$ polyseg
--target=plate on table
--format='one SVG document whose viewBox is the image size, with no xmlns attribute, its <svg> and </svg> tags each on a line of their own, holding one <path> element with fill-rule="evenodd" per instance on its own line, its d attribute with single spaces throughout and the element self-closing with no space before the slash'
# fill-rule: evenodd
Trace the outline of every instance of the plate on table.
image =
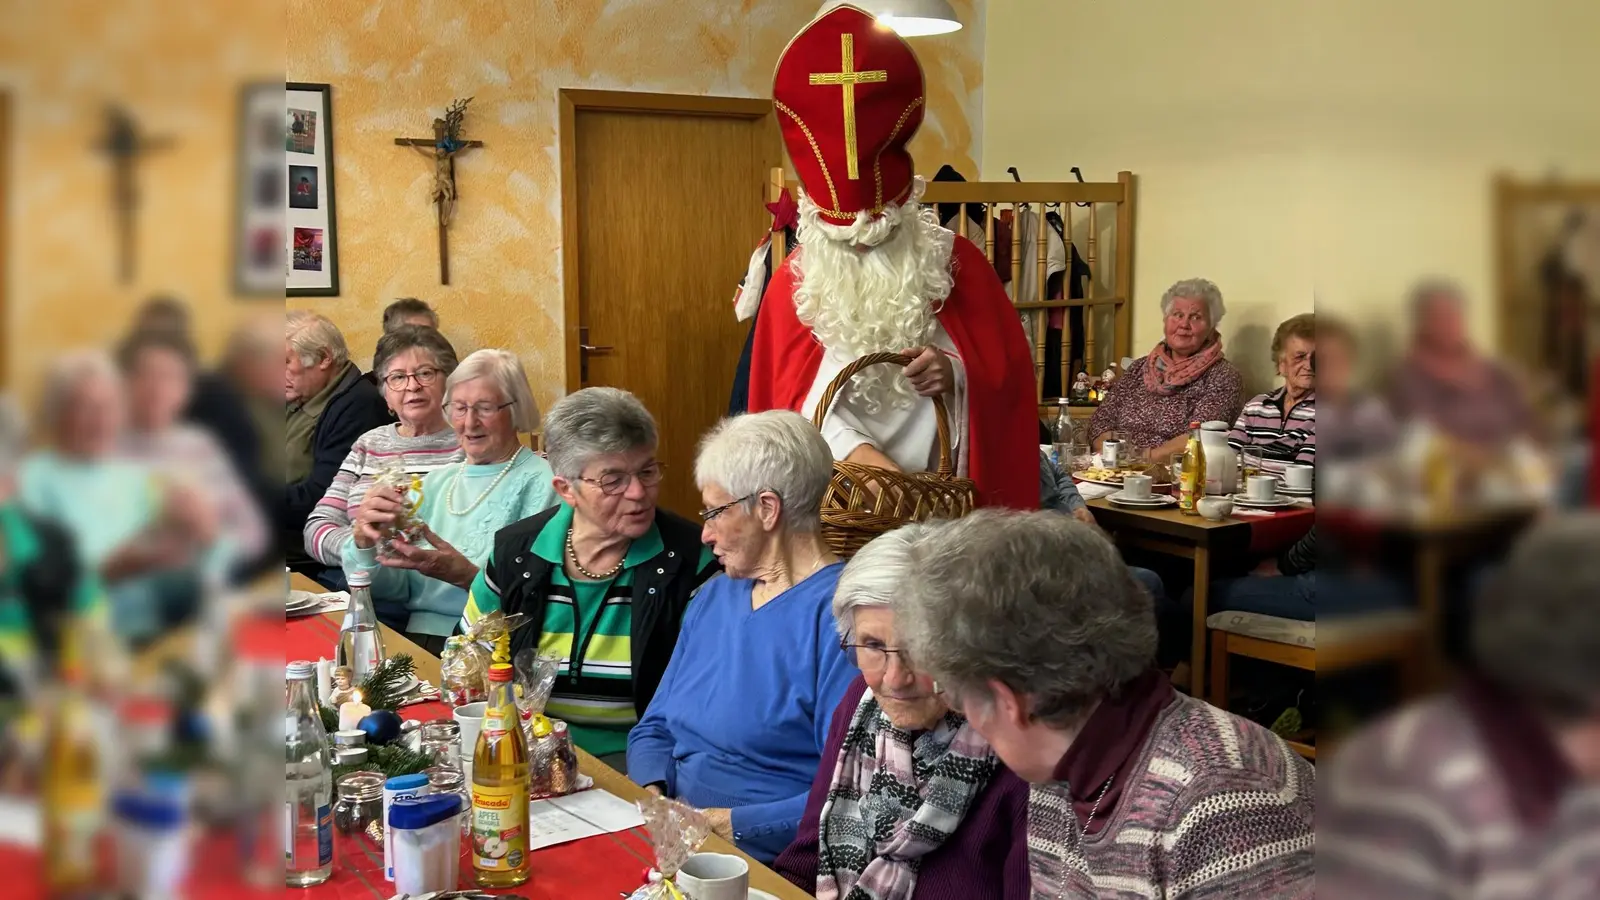
<svg viewBox="0 0 1600 900">
<path fill-rule="evenodd" d="M 1281 482 L 1277 488 L 1277 493 L 1283 495 L 1290 497 L 1312 497 L 1315 493 L 1314 488 L 1291 488 Z"/>
<path fill-rule="evenodd" d="M 299 616 L 312 614 L 321 610 L 324 603 L 321 595 L 303 591 L 291 590 L 287 598 L 285 611 L 287 616 Z"/>
<path fill-rule="evenodd" d="M 1128 475 L 1146 474 L 1143 470 L 1127 468 L 1121 468 L 1113 470 L 1100 467 L 1090 467 L 1072 473 L 1073 477 L 1086 483 L 1119 488 L 1123 486 L 1123 478 Z M 1152 489 L 1167 488 L 1172 486 L 1171 480 L 1152 480 Z"/>
<path fill-rule="evenodd" d="M 778 900 L 777 896 L 762 890 L 751 887 L 748 891 L 748 896 L 749 900 Z"/>
<path fill-rule="evenodd" d="M 1153 495 L 1148 498 L 1138 499 L 1127 498 L 1124 491 L 1120 491 L 1107 496 L 1107 500 L 1117 505 L 1135 508 L 1147 508 L 1154 509 L 1177 504 L 1177 499 L 1169 495 Z"/>
<path fill-rule="evenodd" d="M 1232 493 L 1231 498 L 1237 506 L 1249 508 L 1270 509 L 1294 506 L 1296 502 L 1294 498 L 1277 493 L 1270 501 L 1251 500 L 1246 493 Z"/>
</svg>

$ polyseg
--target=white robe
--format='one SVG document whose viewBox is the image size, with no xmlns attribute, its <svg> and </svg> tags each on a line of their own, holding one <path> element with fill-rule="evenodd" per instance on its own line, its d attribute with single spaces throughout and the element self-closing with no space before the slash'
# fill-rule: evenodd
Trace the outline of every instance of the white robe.
<svg viewBox="0 0 1600 900">
<path fill-rule="evenodd" d="M 937 431 L 935 410 L 931 399 L 917 396 L 910 407 L 895 408 L 885 401 L 877 413 L 869 414 L 854 391 L 854 385 L 846 385 L 837 396 L 832 410 L 823 421 L 822 432 L 836 460 L 843 460 L 861 444 L 870 444 L 888 456 L 906 472 L 932 471 L 937 462 Z M 936 324 L 931 343 L 950 355 L 954 373 L 955 388 L 945 396 L 957 473 L 963 475 L 967 472 L 966 448 L 967 400 L 965 369 L 953 343 L 941 324 Z M 825 347 L 817 375 L 804 402 L 804 414 L 810 418 L 828 385 L 855 358 Z"/>
</svg>

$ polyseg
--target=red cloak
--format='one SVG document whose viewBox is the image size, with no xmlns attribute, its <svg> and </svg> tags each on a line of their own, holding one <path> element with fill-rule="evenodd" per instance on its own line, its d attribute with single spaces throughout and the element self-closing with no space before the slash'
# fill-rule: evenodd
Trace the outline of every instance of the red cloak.
<svg viewBox="0 0 1600 900">
<path fill-rule="evenodd" d="M 937 317 L 957 349 L 966 373 L 968 432 L 966 436 L 969 475 L 977 484 L 979 505 L 1037 510 L 1040 502 L 1037 401 L 1031 352 L 1017 314 L 986 256 L 971 241 L 957 235 L 951 261 L 954 287 Z M 762 298 L 752 350 L 749 380 L 749 412 L 786 408 L 800 413 L 819 369 L 824 349 L 808 327 L 799 321 L 794 304 L 795 275 L 787 260 L 774 274 Z"/>
</svg>

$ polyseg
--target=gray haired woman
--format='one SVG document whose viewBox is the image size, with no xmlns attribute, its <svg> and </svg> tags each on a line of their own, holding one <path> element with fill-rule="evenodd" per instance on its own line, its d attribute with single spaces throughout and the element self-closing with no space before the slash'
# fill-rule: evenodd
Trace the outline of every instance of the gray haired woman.
<svg viewBox="0 0 1600 900">
<path fill-rule="evenodd" d="M 354 534 L 354 517 L 379 471 L 390 465 L 417 478 L 463 459 L 457 434 L 446 419 L 443 400 L 445 381 L 457 367 L 457 353 L 449 341 L 435 329 L 427 326 L 401 325 L 379 339 L 372 369 L 390 411 L 399 421 L 367 431 L 356 440 L 328 489 L 306 521 L 304 529 L 305 550 L 323 566 L 335 567 L 319 580 L 343 588 L 342 553 Z"/>
<path fill-rule="evenodd" d="M 465 617 L 469 623 L 494 610 L 524 614 L 538 626 L 522 628 L 512 635 L 513 654 L 529 648 L 562 660 L 547 712 L 567 723 L 578 746 L 619 764 L 630 731 L 650 702 L 665 671 L 690 597 L 714 569 L 714 561 L 700 544 L 698 526 L 656 506 L 663 472 L 657 457 L 657 430 L 653 418 L 633 394 L 613 388 L 597 387 L 577 391 L 557 403 L 546 418 L 544 438 L 559 506 L 505 528 L 495 535 L 491 557 L 471 589 Z"/>
<path fill-rule="evenodd" d="M 405 618 L 402 629 L 424 648 L 437 653 L 462 618 L 468 591 L 489 553 L 494 532 L 555 505 L 549 464 L 522 445 L 518 434 L 538 428 L 539 412 L 518 356 L 505 350 L 485 349 L 467 356 L 444 383 L 444 410 L 462 448 L 464 459 L 431 471 L 423 480 L 417 515 L 424 525 L 421 544 L 394 538 L 381 556 L 378 550 L 408 500 L 406 486 L 368 492 L 356 514 L 354 534 L 342 553 L 345 570 L 365 569 L 373 575 L 372 591 L 381 619 L 401 610 Z"/>
<path fill-rule="evenodd" d="M 1114 431 L 1159 462 L 1182 453 L 1191 421 L 1234 423 L 1244 403 L 1241 372 L 1224 358 L 1218 326 L 1226 310 L 1220 290 L 1210 280 L 1195 278 L 1177 282 L 1162 295 L 1163 339 L 1143 358 L 1134 362 L 1117 381 L 1109 399 L 1094 411 L 1088 431 L 1096 448 Z"/>
<path fill-rule="evenodd" d="M 853 557 L 841 574 L 831 607 L 841 641 L 860 671 L 834 712 L 828 739 L 795 839 L 772 865 L 776 872 L 821 900 L 1026 900 L 1031 896 L 1025 827 L 1029 787 L 1001 764 L 987 742 L 937 691 L 932 678 L 917 668 L 899 637 L 891 601 L 920 574 L 911 548 L 927 525 L 910 525 L 872 540 Z"/>
<path fill-rule="evenodd" d="M 1153 665 L 1156 631 L 1151 599 L 1130 574 L 1113 545 L 1092 527 L 1051 513 L 981 512 L 928 530 L 913 543 L 918 576 L 895 599 L 896 622 L 913 657 L 1017 775 L 1033 784 L 1027 825 L 1034 896 L 1101 896 L 1109 885 L 1138 885 L 1140 895 L 1200 897 L 1312 897 L 1314 778 L 1311 766 L 1263 727 L 1177 692 Z"/>
<path fill-rule="evenodd" d="M 760 861 L 770 862 L 792 841 L 823 752 L 831 718 L 855 673 L 836 636 L 830 606 L 842 566 L 821 535 L 820 506 L 832 473 L 832 455 L 821 433 L 804 418 L 787 410 L 761 412 L 726 420 L 704 437 L 694 473 L 705 504 L 703 538 L 726 570 L 706 583 L 688 612 L 663 681 L 628 743 L 628 774 L 637 783 L 704 809 L 717 833 Z"/>
</svg>

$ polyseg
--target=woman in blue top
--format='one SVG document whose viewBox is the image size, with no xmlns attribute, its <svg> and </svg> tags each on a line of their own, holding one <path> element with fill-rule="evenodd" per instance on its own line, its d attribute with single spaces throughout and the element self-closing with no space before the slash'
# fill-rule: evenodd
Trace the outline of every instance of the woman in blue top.
<svg viewBox="0 0 1600 900">
<path fill-rule="evenodd" d="M 505 350 L 487 349 L 470 354 L 447 378 L 444 399 L 445 416 L 459 437 L 465 460 L 430 472 L 422 481 L 422 500 L 416 515 L 425 526 L 423 544 L 394 540 L 389 555 L 379 556 L 377 545 L 401 508 L 404 488 L 368 490 L 355 517 L 354 538 L 343 547 L 344 571 L 364 569 L 372 574 L 372 592 L 380 610 L 402 608 L 409 614 L 398 625 L 410 639 L 436 655 L 463 615 L 469 588 L 490 551 L 495 531 L 556 505 L 549 464 L 521 444 L 518 433 L 538 428 L 540 414 L 517 356 Z M 396 395 L 425 389 L 414 376 Z"/>
<path fill-rule="evenodd" d="M 832 456 L 820 433 L 805 419 L 790 411 L 769 411 L 725 420 L 703 439 L 694 472 L 705 503 L 703 541 L 713 549 L 725 572 L 706 582 L 688 608 L 664 679 L 628 742 L 629 778 L 648 788 L 705 809 L 716 831 L 756 859 L 769 863 L 792 841 L 825 746 L 832 713 L 857 672 L 840 648 L 830 607 L 842 564 L 823 541 L 819 509 L 832 472 Z"/>
</svg>

